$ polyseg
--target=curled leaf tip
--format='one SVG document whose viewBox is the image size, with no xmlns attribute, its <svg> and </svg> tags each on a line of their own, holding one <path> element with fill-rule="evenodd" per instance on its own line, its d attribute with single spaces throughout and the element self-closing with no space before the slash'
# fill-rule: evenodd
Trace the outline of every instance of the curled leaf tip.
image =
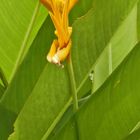
<svg viewBox="0 0 140 140">
<path fill-rule="evenodd" d="M 68 16 L 70 11 L 76 3 L 79 0 L 40 0 L 43 5 L 49 10 L 49 13 L 54 25 L 56 30 L 55 29 L 55 34 L 57 37 L 58 38 L 54 40 L 52 44 L 49 52 L 47 56 L 47 60 L 51 63 L 58 64 L 56 65 L 61 65 L 61 61 L 62 62 L 66 59 L 67 59 L 70 53 L 71 48 L 72 44 L 71 37 L 72 31 L 72 27 L 69 26 L 69 20 Z"/>
</svg>

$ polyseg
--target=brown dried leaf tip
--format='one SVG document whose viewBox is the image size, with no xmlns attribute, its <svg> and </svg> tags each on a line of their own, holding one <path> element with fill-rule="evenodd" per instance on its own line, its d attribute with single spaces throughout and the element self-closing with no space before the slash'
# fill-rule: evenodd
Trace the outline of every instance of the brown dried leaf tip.
<svg viewBox="0 0 140 140">
<path fill-rule="evenodd" d="M 70 11 L 76 3 L 79 0 L 40 0 L 45 6 L 48 10 L 54 25 L 56 29 L 55 32 L 56 37 L 57 35 L 57 39 L 54 40 L 52 44 L 49 52 L 47 56 L 47 60 L 51 63 L 52 63 L 56 64 L 61 65 L 61 62 L 65 60 L 68 56 L 70 52 L 72 42 L 71 41 L 72 27 L 69 26 L 69 20 L 68 16 Z"/>
</svg>

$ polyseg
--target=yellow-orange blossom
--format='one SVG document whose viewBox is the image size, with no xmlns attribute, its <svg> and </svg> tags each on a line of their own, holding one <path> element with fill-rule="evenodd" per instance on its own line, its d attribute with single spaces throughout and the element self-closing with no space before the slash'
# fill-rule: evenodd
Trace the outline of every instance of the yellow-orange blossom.
<svg viewBox="0 0 140 140">
<path fill-rule="evenodd" d="M 55 35 L 56 35 L 58 39 L 55 39 L 52 44 L 49 52 L 47 56 L 47 60 L 52 63 L 60 65 L 62 61 L 64 61 L 68 56 L 70 52 L 71 46 L 71 41 L 72 27 L 69 26 L 69 21 L 68 16 L 70 11 L 76 3 L 79 0 L 40 0 L 46 7 L 49 11 L 51 18 L 56 29 L 55 31 Z"/>
</svg>

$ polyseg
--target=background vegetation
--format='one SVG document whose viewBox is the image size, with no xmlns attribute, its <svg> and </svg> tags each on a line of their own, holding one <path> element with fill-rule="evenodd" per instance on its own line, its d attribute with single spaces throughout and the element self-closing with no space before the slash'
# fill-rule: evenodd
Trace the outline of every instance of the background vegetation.
<svg viewBox="0 0 140 140">
<path fill-rule="evenodd" d="M 71 13 L 70 18 L 71 25 L 73 26 L 73 32 L 72 39 L 73 43 L 72 52 L 72 71 L 75 73 L 72 76 L 73 82 L 72 82 L 66 66 L 62 69 L 46 61 L 46 55 L 54 38 L 54 28 L 45 8 L 40 4 L 38 0 L 24 0 L 20 1 L 16 0 L 0 0 L 0 75 L 1 79 L 0 86 L 0 140 L 89 140 L 140 140 L 140 107 L 139 103 L 140 99 L 140 46 L 139 42 L 140 36 L 140 7 L 139 0 L 80 0 Z M 77 94 L 80 108 L 77 112 L 73 113 L 72 89 L 75 89 L 75 93 Z"/>
</svg>

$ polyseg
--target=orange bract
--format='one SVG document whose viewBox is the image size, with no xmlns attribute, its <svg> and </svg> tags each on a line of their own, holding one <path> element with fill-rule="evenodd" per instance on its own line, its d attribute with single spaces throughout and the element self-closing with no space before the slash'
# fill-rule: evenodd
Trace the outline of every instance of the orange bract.
<svg viewBox="0 0 140 140">
<path fill-rule="evenodd" d="M 57 40 L 55 39 L 52 44 L 49 52 L 47 56 L 47 60 L 52 63 L 58 64 L 60 65 L 62 61 L 64 61 L 68 56 L 70 52 L 71 46 L 71 39 L 70 39 L 72 32 L 72 27 L 69 27 L 69 21 L 68 16 L 70 11 L 73 7 L 76 4 L 77 0 L 41 0 L 41 2 L 45 5 L 48 10 L 52 20 L 55 27 L 56 28 L 55 33 L 58 39 Z"/>
</svg>

